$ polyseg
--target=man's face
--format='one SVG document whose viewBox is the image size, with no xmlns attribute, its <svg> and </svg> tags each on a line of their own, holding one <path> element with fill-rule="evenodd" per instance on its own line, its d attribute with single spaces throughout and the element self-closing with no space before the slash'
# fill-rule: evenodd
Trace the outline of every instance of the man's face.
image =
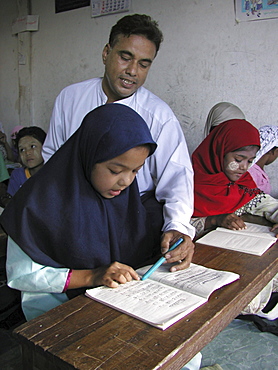
<svg viewBox="0 0 278 370">
<path fill-rule="evenodd" d="M 151 65 L 156 55 L 156 49 L 155 44 L 143 36 L 139 35 L 132 35 L 128 37 L 119 34 L 118 39 L 113 48 L 108 44 L 104 47 L 102 55 L 105 71 L 102 86 L 104 91 L 108 98 L 107 104 L 131 96 L 138 88 L 144 84 Z"/>
</svg>

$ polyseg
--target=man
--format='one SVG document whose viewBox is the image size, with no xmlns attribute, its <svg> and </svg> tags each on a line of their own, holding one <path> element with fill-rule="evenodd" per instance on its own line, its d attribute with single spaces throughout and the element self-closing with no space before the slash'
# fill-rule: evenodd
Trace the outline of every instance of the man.
<svg viewBox="0 0 278 370">
<path fill-rule="evenodd" d="M 146 122 L 154 139 L 158 143 L 158 148 L 155 154 L 147 160 L 137 176 L 141 196 L 154 191 L 157 202 L 164 203 L 163 210 L 164 223 L 162 228 L 163 234 L 161 244 L 161 253 L 167 253 L 170 245 L 182 236 L 185 241 L 177 248 L 165 255 L 168 263 L 180 261 L 177 265 L 171 267 L 171 271 L 179 270 L 188 267 L 193 256 L 194 246 L 192 242 L 195 232 L 194 228 L 189 223 L 193 208 L 193 173 L 187 147 L 183 133 L 177 119 L 168 105 L 142 86 L 146 79 L 149 70 L 162 42 L 163 36 L 156 22 L 146 15 L 133 14 L 123 17 L 111 29 L 109 43 L 105 45 L 102 55 L 105 71 L 103 78 L 95 78 L 66 87 L 57 97 L 53 111 L 48 134 L 43 147 L 43 154 L 45 161 L 77 130 L 86 114 L 98 106 L 109 103 L 119 103 L 124 104 L 132 108 L 140 114 Z"/>
</svg>

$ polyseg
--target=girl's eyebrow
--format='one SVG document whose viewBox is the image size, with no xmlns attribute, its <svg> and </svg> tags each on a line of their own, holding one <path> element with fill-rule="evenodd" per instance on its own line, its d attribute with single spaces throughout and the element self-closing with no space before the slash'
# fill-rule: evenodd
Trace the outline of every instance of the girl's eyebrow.
<svg viewBox="0 0 278 370">
<path fill-rule="evenodd" d="M 251 158 L 250 158 L 247 156 L 245 156 L 241 154 L 236 154 L 237 156 L 243 158 L 243 159 L 247 158 L 245 159 L 251 159 L 253 160 L 257 157 L 255 156 Z"/>
<path fill-rule="evenodd" d="M 127 168 L 128 170 L 129 167 L 124 165 L 124 164 L 117 162 L 110 162 L 110 165 L 113 165 L 118 166 L 123 168 Z M 145 162 L 145 160 L 142 164 L 137 167 L 138 168 L 143 166 Z"/>
</svg>

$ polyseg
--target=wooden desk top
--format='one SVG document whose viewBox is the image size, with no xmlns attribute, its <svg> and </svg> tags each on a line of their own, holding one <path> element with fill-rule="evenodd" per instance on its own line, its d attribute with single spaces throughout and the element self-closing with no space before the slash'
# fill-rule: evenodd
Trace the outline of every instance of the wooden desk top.
<svg viewBox="0 0 278 370">
<path fill-rule="evenodd" d="M 241 275 L 240 279 L 214 292 L 208 302 L 169 328 L 163 331 L 135 319 L 94 301 L 82 295 L 17 328 L 15 334 L 22 344 L 24 361 L 28 370 L 33 368 L 50 370 L 75 369 L 179 369 L 208 343 L 240 313 L 243 308 L 253 299 L 278 271 L 278 242 L 260 257 L 228 250 L 201 245 L 197 243 L 193 261 L 198 264 L 217 269 L 232 271 Z"/>
</svg>

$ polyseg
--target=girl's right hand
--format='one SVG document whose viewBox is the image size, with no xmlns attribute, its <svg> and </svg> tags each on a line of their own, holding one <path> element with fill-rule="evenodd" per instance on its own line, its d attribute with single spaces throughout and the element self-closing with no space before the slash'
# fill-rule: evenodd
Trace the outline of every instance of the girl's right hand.
<svg viewBox="0 0 278 370">
<path fill-rule="evenodd" d="M 223 214 L 215 216 L 209 216 L 208 219 L 210 219 L 210 226 L 220 226 L 228 229 L 235 230 L 239 230 L 246 229 L 246 226 L 242 218 L 233 213 L 229 214 Z"/>
<path fill-rule="evenodd" d="M 114 262 L 108 266 L 99 267 L 93 271 L 93 285 L 94 287 L 102 285 L 112 288 L 116 288 L 120 284 L 124 284 L 132 280 L 140 280 L 138 275 L 133 268 L 127 265 L 118 262 Z"/>
</svg>

